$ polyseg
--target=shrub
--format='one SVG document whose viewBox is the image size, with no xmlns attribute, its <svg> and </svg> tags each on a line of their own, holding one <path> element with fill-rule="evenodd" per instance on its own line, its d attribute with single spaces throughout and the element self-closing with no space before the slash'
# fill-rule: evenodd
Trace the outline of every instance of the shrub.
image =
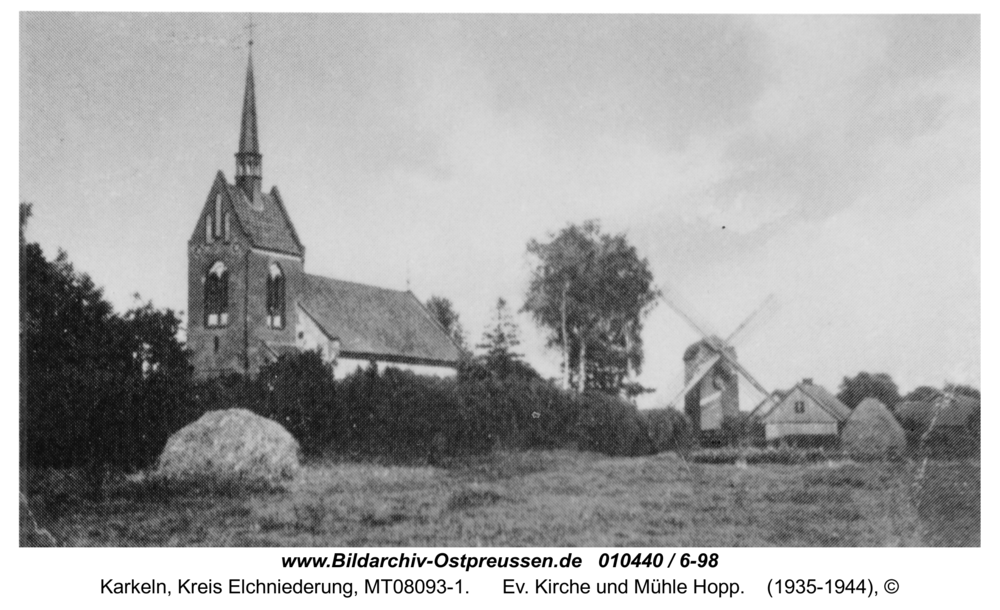
<svg viewBox="0 0 1000 610">
<path fill-rule="evenodd" d="M 520 450 L 574 448 L 617 456 L 637 455 L 684 445 L 691 429 L 686 419 L 676 413 L 666 416 L 640 415 L 635 406 L 621 399 L 596 392 L 584 395 L 562 390 L 550 382 L 528 376 L 439 379 L 389 367 L 381 373 L 371 366 L 336 382 L 318 354 L 309 352 L 284 356 L 262 368 L 256 378 L 234 374 L 196 382 L 188 378 L 151 378 L 136 396 L 125 427 L 106 430 L 102 433 L 120 445 L 127 445 L 131 468 L 151 466 L 164 448 L 168 437 L 208 412 L 242 408 L 281 424 L 297 440 L 306 456 L 329 454 L 396 462 L 440 463 L 447 459 L 487 454 L 497 449 Z M 656 444 L 651 441 L 651 429 L 658 435 Z M 71 462 L 62 465 L 84 465 Z"/>
<path fill-rule="evenodd" d="M 259 414 L 279 423 L 299 441 L 307 452 L 312 453 L 334 442 L 341 414 L 336 404 L 336 389 L 331 369 L 322 359 L 318 352 L 308 351 L 293 357 L 283 356 L 275 362 L 262 367 L 257 379 L 256 388 L 249 384 L 243 398 L 249 399 L 250 408 Z"/>
<path fill-rule="evenodd" d="M 579 449 L 598 452 L 613 456 L 639 455 L 649 453 L 649 442 L 647 430 L 641 421 L 635 406 L 619 398 L 598 392 L 594 392 L 584 395 L 575 427 Z"/>
<path fill-rule="evenodd" d="M 733 416 L 724 417 L 721 427 L 723 442 L 728 446 L 753 447 L 762 447 L 766 444 L 765 435 L 765 428 L 760 418 L 753 414 L 745 412 L 740 412 Z"/>
<path fill-rule="evenodd" d="M 684 451 L 689 449 L 694 443 L 693 425 L 687 415 L 673 408 L 664 408 L 640 411 L 640 415 L 644 419 L 650 443 L 650 453 L 659 453 L 667 451 Z"/>
</svg>

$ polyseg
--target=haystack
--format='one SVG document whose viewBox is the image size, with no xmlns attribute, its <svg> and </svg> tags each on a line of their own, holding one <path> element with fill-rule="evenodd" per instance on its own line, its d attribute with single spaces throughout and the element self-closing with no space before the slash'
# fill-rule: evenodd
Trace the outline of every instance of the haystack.
<svg viewBox="0 0 1000 610">
<path fill-rule="evenodd" d="M 850 453 L 856 455 L 879 456 L 894 453 L 902 453 L 906 446 L 906 438 L 904 430 L 882 402 L 870 397 L 863 400 L 853 411 L 847 421 L 841 434 L 841 446 Z"/>
<path fill-rule="evenodd" d="M 299 468 L 299 445 L 292 435 L 276 422 L 256 415 L 244 408 L 209 412 L 193 423 L 183 428 L 170 437 L 160 458 L 154 476 L 171 480 L 264 482 L 273 483 L 294 477 Z"/>
</svg>

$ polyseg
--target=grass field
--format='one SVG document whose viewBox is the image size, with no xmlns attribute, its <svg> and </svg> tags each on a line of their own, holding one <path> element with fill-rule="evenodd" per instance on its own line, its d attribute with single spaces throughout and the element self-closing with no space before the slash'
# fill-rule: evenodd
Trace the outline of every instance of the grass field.
<svg viewBox="0 0 1000 610">
<path fill-rule="evenodd" d="M 167 492 L 143 482 L 119 481 L 100 502 L 86 499 L 77 480 L 66 473 L 50 472 L 32 477 L 30 504 L 37 520 L 65 546 L 627 546 L 672 547 L 784 546 L 979 546 L 979 462 L 931 462 L 920 491 L 913 490 L 914 463 L 899 463 L 739 467 L 726 465 L 690 464 L 672 454 L 640 458 L 609 458 L 592 454 L 558 451 L 499 455 L 441 468 L 326 462 L 307 464 L 302 475 L 282 491 Z"/>
</svg>

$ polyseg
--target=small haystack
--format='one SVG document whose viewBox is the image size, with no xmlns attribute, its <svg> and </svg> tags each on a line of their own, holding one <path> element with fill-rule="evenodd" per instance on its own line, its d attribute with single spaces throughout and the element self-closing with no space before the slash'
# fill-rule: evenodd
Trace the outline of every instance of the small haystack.
<svg viewBox="0 0 1000 610">
<path fill-rule="evenodd" d="M 292 435 L 276 422 L 256 415 L 244 408 L 209 412 L 193 423 L 183 428 L 170 437 L 160 458 L 154 477 L 172 480 L 211 481 L 222 482 L 233 481 L 274 483 L 294 477 L 299 468 L 299 445 Z"/>
<path fill-rule="evenodd" d="M 841 446 L 848 452 L 855 455 L 882 456 L 893 453 L 901 454 L 906 446 L 906 438 L 904 430 L 883 403 L 873 398 L 865 398 L 853 411 L 847 421 L 841 434 Z"/>
</svg>

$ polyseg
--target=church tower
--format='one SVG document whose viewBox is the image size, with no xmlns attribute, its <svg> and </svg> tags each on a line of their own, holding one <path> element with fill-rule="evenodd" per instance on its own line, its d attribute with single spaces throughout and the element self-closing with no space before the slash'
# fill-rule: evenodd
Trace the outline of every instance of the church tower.
<svg viewBox="0 0 1000 610">
<path fill-rule="evenodd" d="M 227 373 L 255 373 L 261 365 L 277 353 L 293 350 L 296 342 L 297 302 L 303 283 L 304 250 L 277 188 L 264 193 L 262 181 L 262 156 L 260 152 L 251 43 L 247 66 L 237 151 L 234 183 L 229 183 L 221 170 L 216 174 L 188 245 L 189 273 L 188 292 L 188 343 L 196 376 L 203 377 Z"/>
</svg>

